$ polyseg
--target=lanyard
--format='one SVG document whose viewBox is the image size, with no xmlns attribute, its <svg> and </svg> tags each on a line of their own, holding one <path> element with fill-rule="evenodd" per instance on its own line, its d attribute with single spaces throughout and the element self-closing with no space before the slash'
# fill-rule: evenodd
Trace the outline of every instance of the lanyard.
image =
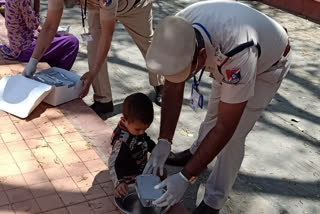
<svg viewBox="0 0 320 214">
<path fill-rule="evenodd" d="M 199 23 L 194 23 L 191 25 L 196 25 L 198 26 L 204 31 L 208 38 L 211 44 L 212 44 L 212 40 L 210 35 L 206 28 L 201 24 Z M 196 87 L 197 88 L 199 86 L 203 73 L 205 69 L 205 67 L 202 68 L 198 81 L 197 79 L 196 81 L 196 76 L 194 76 L 194 84 Z"/>
<path fill-rule="evenodd" d="M 86 32 L 85 29 L 85 21 L 86 17 L 87 5 L 87 0 L 85 0 L 84 7 L 84 9 L 82 3 L 80 4 L 81 12 L 82 21 L 82 25 L 84 29 L 84 32 Z"/>
<path fill-rule="evenodd" d="M 205 67 L 202 68 L 198 81 L 196 78 L 196 76 L 194 76 L 194 84 L 196 88 L 199 86 L 203 73 L 205 69 Z"/>
</svg>

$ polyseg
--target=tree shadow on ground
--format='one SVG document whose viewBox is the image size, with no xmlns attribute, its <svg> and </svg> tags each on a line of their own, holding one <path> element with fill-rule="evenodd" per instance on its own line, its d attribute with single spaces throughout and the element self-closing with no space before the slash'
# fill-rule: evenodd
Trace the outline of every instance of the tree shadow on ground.
<svg viewBox="0 0 320 214">
<path fill-rule="evenodd" d="M 1 185 L 4 190 L 5 194 L 1 196 L 1 200 L 0 213 L 10 213 L 11 209 L 18 213 L 26 212 L 31 213 L 44 213 L 48 211 L 52 211 L 52 213 L 58 212 L 66 209 L 71 213 L 79 212 L 79 208 L 83 209 L 84 213 L 92 213 L 96 212 L 101 213 L 105 213 L 116 209 L 109 198 L 112 197 L 112 191 L 113 185 L 109 179 L 108 181 L 108 170 L 103 171 L 98 173 L 93 183 L 89 183 L 85 186 L 83 185 L 74 189 L 69 189 L 72 187 L 59 181 L 63 180 L 68 181 L 70 185 L 73 179 L 78 184 L 83 184 L 87 182 L 86 180 L 90 181 L 90 177 L 85 175 L 79 176 L 72 176 L 54 180 L 52 182 L 53 186 L 50 182 L 38 183 L 32 181 L 35 185 L 23 185 L 21 186 L 12 184 L 12 178 L 6 177 L 0 177 Z M 60 175 L 54 175 L 57 177 Z M 80 181 L 78 177 L 81 177 Z"/>
</svg>

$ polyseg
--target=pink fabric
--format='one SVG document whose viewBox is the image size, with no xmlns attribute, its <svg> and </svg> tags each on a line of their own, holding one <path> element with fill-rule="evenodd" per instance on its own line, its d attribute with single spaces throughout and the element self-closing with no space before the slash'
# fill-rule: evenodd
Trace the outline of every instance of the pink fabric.
<svg viewBox="0 0 320 214">
<path fill-rule="evenodd" d="M 5 6 L 6 10 L 5 15 L 5 21 L 6 27 L 8 32 L 9 46 L 5 45 L 0 45 L 0 50 L 4 58 L 11 59 L 16 59 L 20 55 L 21 51 L 28 49 L 31 45 L 34 39 L 34 31 L 38 28 L 40 23 L 40 19 L 39 15 L 34 10 L 31 5 L 31 0 L 6 0 L 6 4 Z"/>
</svg>

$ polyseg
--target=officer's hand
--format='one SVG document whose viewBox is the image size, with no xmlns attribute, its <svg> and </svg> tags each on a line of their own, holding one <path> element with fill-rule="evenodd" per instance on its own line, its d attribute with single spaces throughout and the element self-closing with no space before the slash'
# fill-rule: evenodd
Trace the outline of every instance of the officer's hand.
<svg viewBox="0 0 320 214">
<path fill-rule="evenodd" d="M 22 75 L 28 77 L 28 78 L 32 78 L 35 72 L 36 72 L 36 68 L 38 63 L 38 60 L 34 58 L 30 58 L 29 62 L 28 63 L 24 69 L 22 73 Z"/>
<path fill-rule="evenodd" d="M 95 77 L 94 76 L 91 72 L 88 72 L 86 73 L 80 78 L 83 82 L 83 86 L 81 91 L 80 94 L 80 98 L 84 98 L 88 93 L 90 86 L 92 83 Z"/>
<path fill-rule="evenodd" d="M 182 176 L 180 172 L 176 174 L 172 175 L 159 184 L 155 186 L 155 189 L 162 189 L 166 187 L 166 192 L 158 199 L 153 202 L 153 204 L 159 207 L 170 206 L 172 206 L 180 201 L 189 185 L 189 181 L 188 183 Z"/>
<path fill-rule="evenodd" d="M 156 175 L 159 168 L 160 176 L 164 175 L 163 174 L 163 170 L 165 162 L 167 159 L 170 153 L 171 149 L 171 143 L 167 140 L 163 139 L 159 139 L 157 144 L 153 150 L 151 154 L 150 158 L 147 163 L 144 169 L 143 174 L 151 174 Z"/>
</svg>

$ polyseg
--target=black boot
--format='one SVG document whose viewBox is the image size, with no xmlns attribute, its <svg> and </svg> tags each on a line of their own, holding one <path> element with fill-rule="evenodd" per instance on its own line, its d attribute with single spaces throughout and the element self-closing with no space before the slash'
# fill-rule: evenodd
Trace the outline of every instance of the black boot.
<svg viewBox="0 0 320 214">
<path fill-rule="evenodd" d="M 112 101 L 105 103 L 103 103 L 96 101 L 89 107 L 92 109 L 98 114 L 104 113 L 108 113 L 113 112 L 114 106 L 113 108 L 113 103 Z"/>
<path fill-rule="evenodd" d="M 163 85 L 158 85 L 160 86 L 155 86 L 154 89 L 156 93 L 155 99 L 155 103 L 159 106 L 161 106 L 162 102 L 162 95 Z"/>
<path fill-rule="evenodd" d="M 219 210 L 215 209 L 212 208 L 204 203 L 204 201 L 202 201 L 199 205 L 192 213 L 193 214 L 219 214 Z"/>
<path fill-rule="evenodd" d="M 192 154 L 189 149 L 186 150 L 181 152 L 175 153 L 170 153 L 168 158 L 166 162 L 166 164 L 174 166 L 185 166 L 187 162 L 191 159 L 192 155 Z"/>
</svg>

